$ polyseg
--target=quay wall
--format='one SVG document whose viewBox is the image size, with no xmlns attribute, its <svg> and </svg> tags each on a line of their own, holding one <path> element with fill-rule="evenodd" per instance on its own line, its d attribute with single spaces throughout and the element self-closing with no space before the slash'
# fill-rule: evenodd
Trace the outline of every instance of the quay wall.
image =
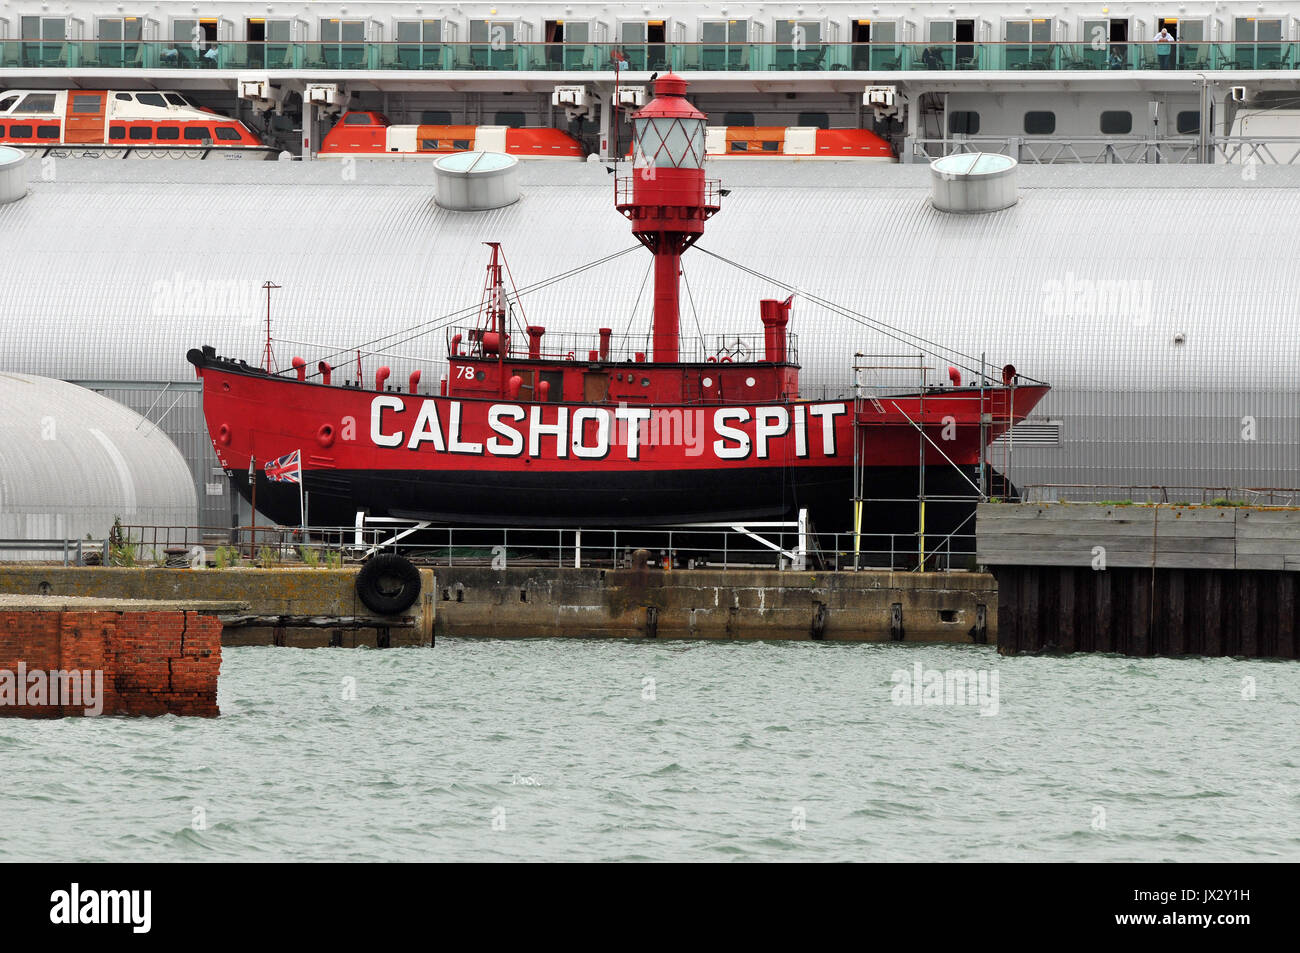
<svg viewBox="0 0 1300 953">
<path fill-rule="evenodd" d="M 479 566 L 423 568 L 421 596 L 411 611 L 415 626 L 391 629 L 389 645 L 429 645 L 436 635 L 484 638 L 551 637 L 890 640 L 949 643 L 996 642 L 998 626 L 996 585 L 991 575 L 978 573 L 808 572 L 765 570 L 664 570 L 652 567 L 621 570 L 519 567 L 496 570 Z M 195 570 L 40 566 L 0 567 L 0 592 L 67 595 L 235 600 L 247 604 L 251 614 L 348 617 L 367 614 L 355 594 L 356 569 L 251 569 Z M 379 644 L 375 629 L 283 628 L 226 628 L 224 645 L 350 646 Z"/>
<path fill-rule="evenodd" d="M 849 641 L 994 642 L 997 630 L 996 587 L 991 575 L 976 573 L 816 572 L 765 570 L 665 570 L 653 568 L 610 570 L 592 569 L 447 567 L 438 569 L 435 632 L 440 636 L 507 638 L 536 636 L 717 639 L 817 639 Z"/>
<path fill-rule="evenodd" d="M 0 668 L 11 681 L 38 671 L 46 681 L 55 672 L 99 673 L 97 695 L 102 714 L 218 716 L 217 690 L 221 659 L 221 622 L 212 613 L 183 608 L 183 604 L 80 599 L 0 597 Z M 49 717 L 87 714 L 88 697 L 78 695 L 79 704 L 57 703 L 47 687 L 39 697 L 28 694 L 35 686 L 23 687 L 22 696 L 2 697 L 0 716 Z"/>
<path fill-rule="evenodd" d="M 264 616 L 318 616 L 348 618 L 373 616 L 357 597 L 355 584 L 358 569 L 272 568 L 185 569 L 0 565 L 0 593 L 117 598 L 221 601 L 246 603 L 250 614 Z M 414 619 L 414 626 L 395 627 L 383 634 L 377 627 L 227 627 L 221 641 L 228 646 L 252 645 L 378 647 L 386 635 L 388 645 L 429 645 L 432 639 L 434 573 L 421 569 L 421 596 L 408 612 Z"/>
</svg>

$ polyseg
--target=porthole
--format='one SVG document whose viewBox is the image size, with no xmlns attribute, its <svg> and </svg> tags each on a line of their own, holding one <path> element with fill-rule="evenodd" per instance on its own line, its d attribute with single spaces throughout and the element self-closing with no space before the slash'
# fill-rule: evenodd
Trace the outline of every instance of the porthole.
<svg viewBox="0 0 1300 953">
<path fill-rule="evenodd" d="M 708 377 L 704 377 L 702 380 L 702 385 L 706 388 L 710 388 L 713 386 L 713 382 L 712 378 Z"/>
<path fill-rule="evenodd" d="M 650 387 L 650 380 L 647 378 L 641 378 L 641 387 Z"/>
<path fill-rule="evenodd" d="M 475 379 L 480 382 L 485 381 L 487 376 L 485 372 L 480 370 L 475 375 Z"/>
<path fill-rule="evenodd" d="M 754 387 L 756 382 L 753 377 L 746 377 L 746 387 Z"/>
</svg>

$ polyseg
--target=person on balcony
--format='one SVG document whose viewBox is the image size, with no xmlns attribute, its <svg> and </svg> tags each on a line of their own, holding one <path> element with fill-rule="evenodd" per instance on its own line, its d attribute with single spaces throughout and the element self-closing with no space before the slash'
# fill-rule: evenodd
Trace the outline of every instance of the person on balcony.
<svg viewBox="0 0 1300 953">
<path fill-rule="evenodd" d="M 1160 31 L 1153 39 L 1160 69 L 1165 70 L 1169 69 L 1172 51 L 1172 45 L 1175 41 L 1175 37 L 1163 26 Z"/>
</svg>

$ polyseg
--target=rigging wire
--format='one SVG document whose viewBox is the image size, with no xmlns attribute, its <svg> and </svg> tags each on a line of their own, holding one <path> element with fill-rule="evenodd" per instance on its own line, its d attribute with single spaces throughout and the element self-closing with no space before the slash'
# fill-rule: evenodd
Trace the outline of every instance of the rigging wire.
<svg viewBox="0 0 1300 953">
<path fill-rule="evenodd" d="M 706 343 L 704 334 L 701 327 L 698 314 L 685 272 L 684 265 L 680 266 L 680 273 L 690 306 L 699 338 L 701 357 L 706 353 Z"/>
<path fill-rule="evenodd" d="M 349 355 L 359 350 L 375 351 L 377 345 L 387 342 L 385 349 L 399 346 L 427 335 L 478 312 L 481 306 L 481 302 L 442 314 L 436 318 L 418 323 L 360 343 L 351 347 L 338 349 L 325 355 L 321 360 L 327 361 L 341 355 Z M 643 247 L 638 244 L 533 283 L 516 290 L 516 298 L 529 293 L 542 290 L 562 281 L 626 255 Z M 311 377 L 319 376 L 320 371 L 307 375 Z"/>
<path fill-rule="evenodd" d="M 654 260 L 652 256 L 648 264 L 635 300 L 631 309 L 628 322 L 623 336 L 626 341 L 629 337 L 632 325 L 636 318 L 637 307 L 638 308 L 654 264 Z"/>
<path fill-rule="evenodd" d="M 799 295 L 840 315 L 909 347 L 921 347 L 933 355 L 944 358 L 973 374 L 984 374 L 988 368 L 983 367 L 980 359 L 955 349 L 947 348 L 921 336 L 860 313 L 771 276 L 702 247 L 697 244 L 695 248 L 703 253 L 752 276 L 772 283 L 792 294 Z M 1017 376 L 1034 383 L 1043 383 L 1018 372 Z M 971 363 L 964 365 L 957 357 Z"/>
</svg>

